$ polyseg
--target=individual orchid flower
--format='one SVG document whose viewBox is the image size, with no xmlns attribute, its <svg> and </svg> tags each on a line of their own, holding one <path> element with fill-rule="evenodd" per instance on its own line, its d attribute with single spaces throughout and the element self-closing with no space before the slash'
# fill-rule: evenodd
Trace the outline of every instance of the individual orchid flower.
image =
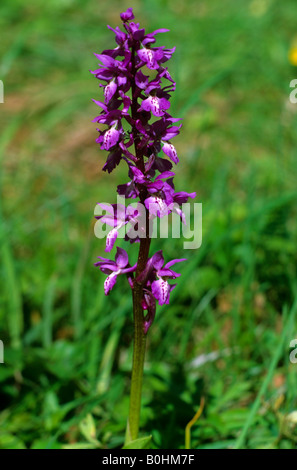
<svg viewBox="0 0 297 470">
<path fill-rule="evenodd" d="M 108 295 L 114 286 L 116 282 L 118 275 L 123 274 L 130 274 L 136 270 L 137 264 L 131 267 L 129 264 L 128 256 L 127 252 L 123 249 L 117 246 L 117 252 L 115 256 L 115 261 L 104 258 L 100 256 L 98 258 L 102 260 L 94 264 L 95 266 L 100 268 L 103 273 L 108 275 L 104 283 L 104 289 L 105 295 Z"/>
<path fill-rule="evenodd" d="M 174 187 L 172 185 L 172 177 L 174 173 L 170 171 L 165 171 L 155 178 L 155 181 L 147 185 L 148 191 L 150 195 L 145 201 L 145 206 L 152 214 L 161 218 L 167 215 L 171 212 L 171 206 L 173 202 Z"/>
<path fill-rule="evenodd" d="M 106 247 L 105 252 L 109 252 L 111 251 L 118 236 L 120 229 L 129 223 L 133 225 L 139 222 L 139 217 L 141 214 L 141 208 L 138 209 L 131 206 L 131 205 L 126 208 L 123 204 L 111 204 L 113 205 L 98 203 L 99 208 L 100 207 L 107 212 L 105 215 L 97 216 L 96 217 L 101 223 L 112 227 L 112 230 L 108 234 L 106 240 Z"/>
<path fill-rule="evenodd" d="M 132 8 L 128 8 L 126 11 L 120 14 L 120 18 L 125 22 L 131 20 L 135 18 L 133 13 L 133 9 Z"/>
<path fill-rule="evenodd" d="M 173 265 L 179 262 L 186 261 L 186 259 L 175 259 L 169 262 L 164 265 L 164 259 L 163 254 L 161 249 L 149 259 L 145 269 L 136 280 L 141 281 L 145 281 L 146 289 L 152 292 L 152 294 L 157 301 L 158 301 L 159 305 L 169 304 L 170 292 L 174 289 L 175 285 L 171 285 L 168 283 L 168 279 L 175 279 L 181 275 L 170 269 Z"/>
<path fill-rule="evenodd" d="M 164 98 L 159 98 L 155 96 L 150 95 L 146 100 L 142 101 L 141 105 L 139 109 L 140 110 L 142 109 L 146 111 L 151 112 L 154 116 L 159 117 L 164 115 L 166 110 L 170 108 L 170 104 L 169 101 Z"/>
<path fill-rule="evenodd" d="M 163 52 L 161 48 L 151 49 L 144 47 L 144 48 L 137 51 L 137 53 L 140 59 L 146 64 L 149 69 L 153 70 L 158 69 L 160 65 L 159 65 L 158 61 L 160 61 L 163 57 Z"/>
</svg>

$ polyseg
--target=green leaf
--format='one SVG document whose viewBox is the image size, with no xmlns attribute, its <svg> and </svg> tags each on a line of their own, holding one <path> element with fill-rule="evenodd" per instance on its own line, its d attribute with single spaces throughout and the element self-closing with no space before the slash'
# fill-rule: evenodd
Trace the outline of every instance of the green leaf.
<svg viewBox="0 0 297 470">
<path fill-rule="evenodd" d="M 63 449 L 70 450 L 91 449 L 93 449 L 97 447 L 93 444 L 89 443 L 82 443 L 78 442 L 80 443 L 68 444 L 66 444 L 62 446 Z"/>
<path fill-rule="evenodd" d="M 124 446 L 123 449 L 149 449 L 152 437 L 151 435 L 146 437 L 145 437 L 134 440 Z"/>
<path fill-rule="evenodd" d="M 94 443 L 95 440 L 96 442 L 96 428 L 94 420 L 91 414 L 89 414 L 80 422 L 79 427 L 81 432 L 87 440 L 89 442 Z"/>
<path fill-rule="evenodd" d="M 26 447 L 22 440 L 20 439 L 16 436 L 12 434 L 8 433 L 1 433 L 0 436 L 0 449 L 26 449 Z"/>
</svg>

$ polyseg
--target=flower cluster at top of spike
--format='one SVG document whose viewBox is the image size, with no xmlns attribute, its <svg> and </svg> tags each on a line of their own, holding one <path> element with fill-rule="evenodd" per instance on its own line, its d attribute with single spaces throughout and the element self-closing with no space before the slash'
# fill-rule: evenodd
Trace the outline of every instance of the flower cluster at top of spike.
<svg viewBox="0 0 297 470">
<path fill-rule="evenodd" d="M 164 64 L 170 59 L 175 50 L 155 46 L 157 34 L 167 32 L 167 29 L 160 29 L 148 34 L 138 23 L 133 22 L 134 17 L 132 7 L 120 15 L 124 29 L 107 27 L 115 33 L 116 47 L 95 55 L 100 61 L 98 68 L 90 73 L 100 80 L 100 85 L 104 90 L 104 102 L 93 100 L 101 109 L 100 114 L 93 121 L 107 126 L 103 130 L 98 128 L 99 136 L 96 141 L 101 148 L 109 152 L 103 170 L 111 173 L 122 161 L 127 165 L 129 181 L 118 186 L 117 193 L 126 198 L 137 198 L 146 209 L 149 218 L 162 217 L 173 211 L 177 212 L 184 223 L 184 215 L 179 207 L 190 198 L 195 198 L 196 193 L 175 192 L 172 167 L 180 161 L 171 140 L 180 133 L 181 124 L 176 125 L 181 119 L 172 117 L 169 113 L 171 92 L 175 91 L 175 83 Z M 170 291 L 176 286 L 168 284 L 168 279 L 174 279 L 180 275 L 169 269 L 174 263 L 182 260 L 174 260 L 164 265 L 163 253 L 159 251 L 148 260 L 145 270 L 138 276 L 137 281 L 143 283 L 143 309 L 149 310 L 144 327 L 146 332 L 153 320 L 156 300 L 161 305 L 169 302 Z M 96 264 L 107 276 L 104 286 L 106 296 L 111 291 L 119 274 L 126 274 L 132 289 L 137 265 L 131 267 L 126 251 L 118 247 L 114 262 L 103 258 Z M 96 217 L 113 228 L 107 237 L 106 251 L 111 252 L 120 228 L 124 225 L 137 221 L 141 211 L 114 204 L 113 210 L 104 216 Z M 139 238 L 129 238 L 129 231 L 126 237 L 132 242 L 139 241 Z"/>
</svg>

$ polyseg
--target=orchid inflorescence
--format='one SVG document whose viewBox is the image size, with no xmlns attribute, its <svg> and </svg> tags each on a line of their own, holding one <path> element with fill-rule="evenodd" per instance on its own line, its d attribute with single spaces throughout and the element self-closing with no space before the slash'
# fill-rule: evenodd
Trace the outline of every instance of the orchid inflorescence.
<svg viewBox="0 0 297 470">
<path fill-rule="evenodd" d="M 144 219 L 140 217 L 141 209 L 128 207 L 123 205 L 101 206 L 106 209 L 106 214 L 97 218 L 112 227 L 107 237 L 106 252 L 111 252 L 117 238 L 119 229 L 129 223 L 141 225 L 138 229 L 139 237 L 126 236 L 127 241 L 140 243 L 138 262 L 131 267 L 126 251 L 118 246 L 114 261 L 101 257 L 95 265 L 108 275 L 103 286 L 107 296 L 114 286 L 118 275 L 125 274 L 133 291 L 139 289 L 141 308 L 147 311 L 147 315 L 143 317 L 143 330 L 146 335 L 155 315 L 156 301 L 161 305 L 169 303 L 170 293 L 175 286 L 169 284 L 168 280 L 174 280 L 180 275 L 171 269 L 174 264 L 185 259 L 175 259 L 165 264 L 161 249 L 149 258 L 150 234 L 147 222 L 152 218 L 165 216 L 174 211 L 185 221 L 181 206 L 190 198 L 195 198 L 196 193 L 175 192 L 172 169 L 179 161 L 172 139 L 179 134 L 181 126 L 179 118 L 173 118 L 169 113 L 171 92 L 175 91 L 175 83 L 164 64 L 170 59 L 175 50 L 154 46 L 157 34 L 167 32 L 167 29 L 160 29 L 148 34 L 135 22 L 132 8 L 128 8 L 121 16 L 124 29 L 107 27 L 115 33 L 116 47 L 95 55 L 100 61 L 98 69 L 91 72 L 102 82 L 99 86 L 104 88 L 104 102 L 93 100 L 103 110 L 93 121 L 107 126 L 105 130 L 98 129 L 99 135 L 96 141 L 109 153 L 103 170 L 110 173 L 124 160 L 128 167 L 129 182 L 118 186 L 117 191 L 121 197 L 136 199 L 145 210 Z M 168 86 L 163 86 L 164 79 L 168 82 Z"/>
</svg>

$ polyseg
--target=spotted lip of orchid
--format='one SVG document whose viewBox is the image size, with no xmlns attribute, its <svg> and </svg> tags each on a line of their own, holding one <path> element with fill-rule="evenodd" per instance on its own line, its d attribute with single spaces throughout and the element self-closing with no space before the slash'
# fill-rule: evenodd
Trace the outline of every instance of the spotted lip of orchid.
<svg viewBox="0 0 297 470">
<path fill-rule="evenodd" d="M 166 110 L 170 108 L 170 104 L 169 101 L 164 98 L 159 98 L 156 96 L 151 96 L 151 94 L 148 98 L 143 101 L 139 109 L 141 110 L 142 109 L 149 112 L 152 112 L 153 116 L 160 117 L 164 115 Z"/>
<path fill-rule="evenodd" d="M 115 128 L 116 124 L 114 124 L 114 126 L 109 129 L 104 133 L 103 142 L 102 146 L 100 147 L 103 149 L 108 150 L 113 147 L 117 144 L 120 138 L 120 132 Z"/>
<path fill-rule="evenodd" d="M 178 158 L 176 150 L 174 146 L 168 142 L 164 142 L 164 144 L 162 148 L 163 152 L 176 164 L 179 162 L 179 158 Z"/>
<path fill-rule="evenodd" d="M 117 85 L 113 79 L 109 84 L 105 86 L 104 94 L 105 98 L 105 103 L 107 103 L 111 100 L 115 93 L 117 89 Z"/>
</svg>

